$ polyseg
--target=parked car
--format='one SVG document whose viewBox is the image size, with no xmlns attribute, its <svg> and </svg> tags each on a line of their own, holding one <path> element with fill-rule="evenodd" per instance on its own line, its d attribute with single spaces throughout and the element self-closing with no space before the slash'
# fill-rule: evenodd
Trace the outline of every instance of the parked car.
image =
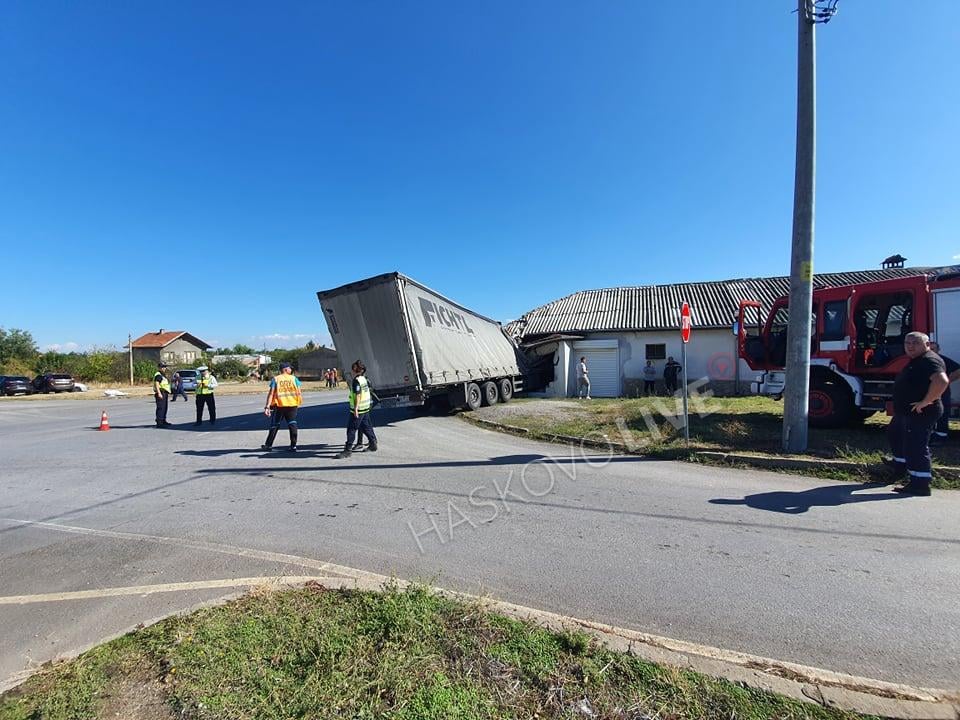
<svg viewBox="0 0 960 720">
<path fill-rule="evenodd" d="M 29 379 L 23 376 L 0 376 L 0 395 L 12 396 L 21 394 L 26 395 L 32 393 L 32 386 Z"/>
<path fill-rule="evenodd" d="M 50 373 L 46 373 L 36 377 L 32 383 L 34 391 L 40 393 L 49 393 L 72 392 L 75 384 L 73 379 L 69 374 Z"/>
<path fill-rule="evenodd" d="M 198 378 L 199 374 L 197 370 L 193 369 L 185 369 L 177 371 L 179 374 L 182 380 L 184 391 L 195 391 L 197 386 Z"/>
<path fill-rule="evenodd" d="M 78 381 L 74 381 L 73 392 L 88 392 L 88 386 L 84 383 Z"/>
</svg>

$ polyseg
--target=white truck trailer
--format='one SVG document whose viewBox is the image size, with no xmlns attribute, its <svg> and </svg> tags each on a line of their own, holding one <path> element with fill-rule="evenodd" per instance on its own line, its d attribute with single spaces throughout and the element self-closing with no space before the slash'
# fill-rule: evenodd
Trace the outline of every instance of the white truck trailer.
<svg viewBox="0 0 960 720">
<path fill-rule="evenodd" d="M 438 400 L 446 400 L 452 405 L 472 409 L 509 400 L 523 389 L 520 351 L 497 322 L 477 314 L 398 272 L 376 276 L 317 294 L 328 328 L 344 372 L 348 372 L 355 361 L 361 360 L 367 368 L 367 377 L 384 407 L 420 406 Z"/>
</svg>

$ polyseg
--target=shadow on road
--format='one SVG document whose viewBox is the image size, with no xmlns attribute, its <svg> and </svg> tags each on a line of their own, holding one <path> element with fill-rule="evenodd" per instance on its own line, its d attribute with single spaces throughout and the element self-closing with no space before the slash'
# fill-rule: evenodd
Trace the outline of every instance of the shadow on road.
<svg viewBox="0 0 960 720">
<path fill-rule="evenodd" d="M 902 499 L 906 496 L 887 491 L 856 495 L 856 491 L 870 488 L 877 489 L 875 484 L 864 483 L 860 484 L 843 483 L 836 485 L 819 487 L 797 492 L 781 491 L 760 493 L 748 495 L 741 499 L 716 498 L 708 501 L 712 504 L 723 505 L 743 505 L 754 509 L 791 514 L 801 514 L 807 512 L 812 507 L 832 507 L 847 504 Z"/>
<path fill-rule="evenodd" d="M 609 463 L 645 463 L 655 461 L 645 457 L 629 456 L 603 457 L 599 460 L 595 457 L 557 457 L 538 454 L 524 454 L 500 456 L 484 459 L 453 461 L 395 463 L 356 464 L 357 458 L 369 454 L 365 451 L 354 455 L 349 459 L 327 465 L 305 468 L 301 466 L 262 468 L 205 468 L 197 470 L 197 474 L 243 474 L 248 471 L 254 473 L 291 471 L 296 472 L 312 472 L 358 470 L 423 469 L 430 468 L 462 468 L 516 465 L 523 466 L 537 462 L 554 465 L 577 464 L 584 464 L 599 468 Z M 245 450 L 233 450 L 227 452 L 249 452 L 249 448 Z M 278 453 L 265 454 L 266 458 Z"/>
<path fill-rule="evenodd" d="M 215 424 L 210 424 L 205 411 L 202 426 L 195 425 L 195 415 L 192 411 L 183 421 L 178 414 L 168 413 L 167 420 L 173 424 L 162 430 L 169 431 L 219 432 L 262 430 L 266 432 L 270 425 L 270 419 L 261 411 L 239 415 L 219 415 Z M 296 415 L 300 430 L 346 428 L 348 411 L 346 402 L 302 406 Z M 417 415 L 416 410 L 405 408 L 374 410 L 371 417 L 375 427 L 392 427 L 395 423 L 410 419 Z M 154 427 L 154 422 L 150 424 L 123 426 L 111 426 L 118 429 Z M 286 424 L 281 426 L 285 430 Z"/>
</svg>

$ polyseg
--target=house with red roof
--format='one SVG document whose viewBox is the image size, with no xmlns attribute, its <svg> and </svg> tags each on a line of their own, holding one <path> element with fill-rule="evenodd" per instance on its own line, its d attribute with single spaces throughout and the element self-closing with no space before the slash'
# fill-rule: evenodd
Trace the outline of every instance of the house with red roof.
<svg viewBox="0 0 960 720">
<path fill-rule="evenodd" d="M 161 328 L 160 331 L 147 333 L 132 341 L 132 353 L 135 361 L 148 361 L 154 363 L 165 362 L 169 364 L 189 364 L 199 360 L 205 350 L 209 350 L 212 346 L 186 331 L 169 331 Z"/>
</svg>

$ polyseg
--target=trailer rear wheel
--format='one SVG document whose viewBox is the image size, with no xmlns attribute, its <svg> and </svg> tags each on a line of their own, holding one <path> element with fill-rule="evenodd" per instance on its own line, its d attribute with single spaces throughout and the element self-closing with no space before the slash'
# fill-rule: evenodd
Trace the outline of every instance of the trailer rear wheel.
<svg viewBox="0 0 960 720">
<path fill-rule="evenodd" d="M 512 399 L 513 395 L 513 384 L 512 380 L 508 378 L 504 378 L 499 381 L 499 398 L 500 402 L 505 403 Z"/>
<path fill-rule="evenodd" d="M 475 383 L 472 382 L 467 384 L 465 391 L 465 404 L 468 410 L 476 410 L 480 408 L 482 404 L 482 395 L 480 387 Z"/>
<path fill-rule="evenodd" d="M 483 382 L 482 389 L 482 397 L 483 405 L 489 406 L 496 405 L 499 399 L 499 392 L 497 386 L 497 384 L 491 381 Z"/>
</svg>

